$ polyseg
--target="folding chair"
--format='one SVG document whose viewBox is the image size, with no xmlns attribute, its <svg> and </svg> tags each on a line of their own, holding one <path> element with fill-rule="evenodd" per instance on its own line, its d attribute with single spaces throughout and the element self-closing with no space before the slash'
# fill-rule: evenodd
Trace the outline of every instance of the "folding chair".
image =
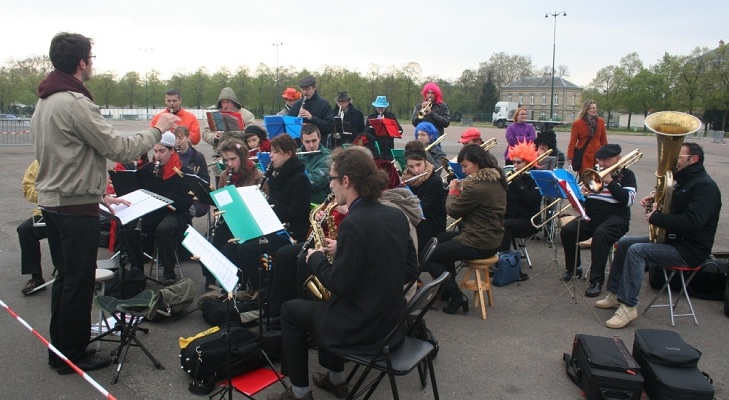
<svg viewBox="0 0 729 400">
<path fill-rule="evenodd" d="M 395 376 L 402 376 L 408 374 L 425 360 L 427 364 L 433 388 L 434 399 L 439 399 L 435 374 L 431 356 L 436 348 L 430 342 L 412 337 L 412 327 L 416 325 L 439 297 L 443 284 L 451 275 L 445 271 L 440 277 L 424 285 L 407 304 L 396 327 L 384 338 L 382 347 L 373 354 L 359 354 L 347 355 L 342 358 L 357 363 L 347 378 L 348 382 L 353 378 L 360 366 L 366 366 L 356 383 L 352 388 L 347 398 L 353 399 L 365 394 L 365 399 L 369 398 L 387 373 L 394 399 L 399 399 Z M 390 342 L 404 327 L 408 327 L 406 336 L 401 344 L 393 349 L 390 348 Z M 363 387 L 362 386 L 369 373 L 373 369 L 380 371 L 380 375 Z"/>
<path fill-rule="evenodd" d="M 521 258 L 526 260 L 530 269 L 532 269 L 532 263 L 528 251 L 526 242 L 532 238 L 530 237 L 528 238 L 512 238 L 512 245 L 515 250 L 519 250 L 522 254 Z"/>
<path fill-rule="evenodd" d="M 115 320 L 115 326 L 106 332 L 92 339 L 90 342 L 102 340 L 107 336 L 114 334 L 118 332 L 120 336 L 117 348 L 111 352 L 113 358 L 113 362 L 118 363 L 117 370 L 110 383 L 115 384 L 118 382 L 119 376 L 128 352 L 129 347 L 133 345 L 139 347 L 152 362 L 155 367 L 159 370 L 165 369 L 162 365 L 137 338 L 137 331 L 148 333 L 146 329 L 140 328 L 139 325 L 143 320 L 144 316 L 148 311 L 155 293 L 148 289 L 127 300 L 119 299 L 108 296 L 96 296 L 94 300 L 97 306 L 102 312 L 112 316 Z"/>
<path fill-rule="evenodd" d="M 650 308 L 659 307 L 668 307 L 670 311 L 671 325 L 675 327 L 675 317 L 686 316 L 691 316 L 697 326 L 698 324 L 696 314 L 687 291 L 687 287 L 692 280 L 702 269 L 704 265 L 700 265 L 695 267 L 683 266 L 663 266 L 662 268 L 665 280 L 664 284 L 655 297 L 650 301 L 645 309 L 644 313 L 648 312 Z M 670 286 L 671 281 L 677 273 L 680 277 L 681 285 L 681 289 L 674 303 L 672 293 Z M 676 314 L 676 307 L 682 295 L 685 297 L 689 307 L 690 313 Z M 665 290 L 669 298 L 667 304 L 654 304 L 658 298 Z M 685 278 L 684 273 L 689 273 L 688 279 Z M 671 271 L 670 276 L 667 272 Z"/>
</svg>

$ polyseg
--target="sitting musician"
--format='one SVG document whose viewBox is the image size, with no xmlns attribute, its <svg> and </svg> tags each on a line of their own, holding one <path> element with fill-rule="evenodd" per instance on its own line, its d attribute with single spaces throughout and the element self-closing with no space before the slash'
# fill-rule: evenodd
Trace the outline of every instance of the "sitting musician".
<svg viewBox="0 0 729 400">
<path fill-rule="evenodd" d="M 438 132 L 435 126 L 428 122 L 422 122 L 415 127 L 415 139 L 422 142 L 433 159 L 436 165 L 441 165 L 442 159 L 446 159 L 447 157 L 439 144 L 433 145 L 428 149 L 429 145 L 438 139 Z"/>
<path fill-rule="evenodd" d="M 376 108 L 376 113 L 370 114 L 367 118 L 365 132 L 370 134 L 375 137 L 381 152 L 384 159 L 389 160 L 393 159 L 391 150 L 394 149 L 394 137 L 387 135 L 381 136 L 376 134 L 375 130 L 370 124 L 369 120 L 374 119 L 389 119 L 395 121 L 399 134 L 401 135 L 403 131 L 402 127 L 397 120 L 397 116 L 393 113 L 385 109 L 390 106 L 386 96 L 377 96 L 376 100 L 370 104 Z"/>
<path fill-rule="evenodd" d="M 538 231 L 531 223 L 532 216 L 539 213 L 541 207 L 542 197 L 538 187 L 525 167 L 539 156 L 532 142 L 520 142 L 516 145 L 509 147 L 508 157 L 512 160 L 514 168 L 512 174 L 520 174 L 510 181 L 507 190 L 507 205 L 504 223 L 504 234 L 499 252 L 508 252 L 511 248 L 513 238 L 529 238 Z M 521 276 L 523 280 L 529 278 L 523 272 Z"/>
<path fill-rule="evenodd" d="M 412 124 L 416 127 L 423 122 L 428 122 L 434 125 L 438 133 L 436 137 L 444 135 L 444 129 L 450 125 L 450 113 L 447 105 L 442 98 L 442 91 L 436 83 L 432 82 L 428 82 L 424 86 L 421 93 L 423 97 L 423 101 L 416 104 L 412 114 Z"/>
<path fill-rule="evenodd" d="M 468 311 L 468 299 L 459 289 L 455 279 L 455 262 L 460 260 L 483 259 L 495 255 L 500 245 L 503 234 L 503 220 L 506 208 L 506 191 L 507 185 L 503 171 L 499 166 L 496 158 L 478 145 L 472 144 L 463 147 L 456 158 L 467 177 L 461 181 L 455 179 L 450 182 L 446 206 L 448 214 L 454 218 L 462 218 L 462 232 L 444 232 L 438 235 L 438 243 L 429 262 L 424 268 L 434 277 L 438 277 L 446 270 L 451 273 L 450 279 L 445 282 L 441 298 L 450 302 L 442 311 L 454 315 L 461 307 L 464 313 Z"/>
<path fill-rule="evenodd" d="M 162 283 L 167 285 L 172 284 L 177 280 L 174 270 L 175 262 L 175 252 L 179 244 L 182 234 L 192 219 L 190 208 L 192 204 L 192 199 L 183 179 L 177 171 L 192 173 L 189 169 L 183 168 L 180 158 L 174 150 L 175 144 L 175 135 L 170 132 L 164 132 L 160 141 L 153 148 L 155 162 L 146 164 L 139 172 L 140 176 L 140 186 L 145 189 L 174 201 L 171 207 L 164 207 L 146 215 L 141 218 L 141 234 L 153 235 L 157 245 L 159 261 L 164 270 Z M 123 227 L 128 231 L 124 236 L 124 242 L 131 268 L 143 268 L 143 244 L 138 235 L 132 234 L 131 230 L 139 225 L 134 221 Z"/>
<path fill-rule="evenodd" d="M 222 142 L 219 148 L 220 153 L 226 168 L 222 173 L 217 186 L 221 188 L 228 185 L 233 185 L 239 187 L 255 185 L 259 185 L 263 177 L 262 173 L 248 157 L 248 149 L 240 139 L 236 138 L 232 138 Z M 221 250 L 223 247 L 233 236 L 228 226 L 223 218 L 218 217 L 215 222 L 212 232 L 212 240 L 211 242 L 216 249 Z M 202 272 L 206 279 L 206 285 L 214 284 L 214 279 L 211 273 L 203 265 Z"/>
<path fill-rule="evenodd" d="M 345 91 L 339 92 L 335 100 L 337 105 L 334 108 L 333 112 L 335 117 L 341 117 L 342 121 L 342 126 L 344 134 L 338 139 L 330 137 L 330 141 L 335 141 L 327 147 L 334 148 L 343 144 L 351 143 L 357 135 L 365 131 L 364 114 L 353 106 L 351 96 Z"/>
<path fill-rule="evenodd" d="M 372 134 L 362 133 L 356 137 L 352 144 L 352 145 L 365 147 L 369 150 L 374 158 L 374 161 L 378 169 L 382 170 L 388 175 L 388 181 L 386 189 L 390 189 L 401 186 L 401 179 L 397 170 L 392 162 L 382 157 L 380 150 L 377 145 L 377 142 Z"/>
<path fill-rule="evenodd" d="M 305 241 L 309 225 L 308 217 L 310 206 L 311 193 L 309 180 L 305 173 L 305 165 L 297 156 L 297 146 L 295 141 L 288 135 L 283 134 L 276 137 L 271 141 L 271 161 L 264 178 L 268 187 L 268 200 L 278 219 L 287 227 L 288 235 L 280 233 L 267 234 L 269 254 L 276 254 L 279 248 L 290 243 L 289 236 L 296 241 Z M 240 244 L 236 243 L 227 243 L 221 251 L 230 260 L 242 271 L 244 277 L 251 285 L 252 289 L 257 290 L 261 287 L 258 277 L 258 269 L 260 262 L 259 239 L 252 239 Z"/>
<path fill-rule="evenodd" d="M 561 228 L 560 237 L 564 248 L 566 271 L 561 278 L 568 282 L 575 275 L 582 277 L 579 251 L 575 261 L 575 252 L 578 242 L 592 238 L 591 251 L 590 285 L 586 290 L 585 295 L 589 297 L 595 297 L 599 295 L 603 284 L 605 280 L 604 273 L 610 250 L 614 243 L 629 231 L 630 209 L 635 199 L 637 183 L 634 173 L 630 169 L 624 168 L 602 178 L 603 187 L 599 193 L 588 194 L 584 207 L 589 220 L 579 221 L 579 233 L 578 230 L 578 220 L 573 220 Z M 617 164 L 620 159 L 621 147 L 616 144 L 605 144 L 595 154 L 600 170 L 609 168 Z"/>
<path fill-rule="evenodd" d="M 445 203 L 446 193 L 441 178 L 434 173 L 435 167 L 427 161 L 425 150 L 405 150 L 405 156 L 407 168 L 402 175 L 402 181 L 419 199 L 421 204 L 423 220 L 416 224 L 419 252 L 429 239 L 445 231 L 447 217 Z"/>
<path fill-rule="evenodd" d="M 265 129 L 256 125 L 252 125 L 247 127 L 246 127 L 244 135 L 242 137 L 249 149 L 249 156 L 255 156 L 259 152 L 271 152 L 271 143 L 268 137 L 268 135 Z"/>
<path fill-rule="evenodd" d="M 314 385 L 342 399 L 349 391 L 341 355 L 372 352 L 381 346 L 381 341 L 396 325 L 405 305 L 403 287 L 408 276 L 408 259 L 415 260 L 415 249 L 408 237 L 408 222 L 402 212 L 381 204 L 378 200 L 386 179 L 364 152 L 350 148 L 334 154 L 330 173 L 331 187 L 337 203 L 349 206 L 349 215 L 343 220 L 339 230 L 337 249 L 331 264 L 321 249 L 309 249 L 307 260 L 307 267 L 333 295 L 327 303 L 295 299 L 284 303 L 281 312 L 282 338 L 282 372 L 289 377 L 292 385 L 286 392 L 268 397 L 268 399 L 312 399 L 308 371 L 308 336 L 312 331 L 318 347 L 319 363 L 330 371 L 313 375 Z M 399 339 L 390 344 L 393 348 L 399 344 Z"/>
<path fill-rule="evenodd" d="M 323 146 L 321 142 L 321 136 L 318 127 L 313 124 L 306 124 L 302 127 L 301 134 L 302 145 L 300 150 L 309 154 L 300 154 L 299 156 L 306 166 L 306 173 L 310 181 L 311 187 L 311 202 L 318 204 L 324 202 L 330 192 L 328 178 L 328 173 L 331 161 L 331 150 Z"/>
<path fill-rule="evenodd" d="M 458 142 L 464 145 L 473 144 L 481 145 L 484 143 L 481 136 L 481 132 L 476 128 L 469 128 L 462 133 L 460 138 Z"/>
<path fill-rule="evenodd" d="M 435 165 L 437 170 L 440 165 L 436 166 L 431 154 L 427 152 L 423 143 L 417 140 L 413 140 L 406 143 L 404 149 L 405 152 L 410 151 L 421 151 L 426 154 L 426 159 L 430 164 Z"/>
<path fill-rule="evenodd" d="M 193 173 L 209 184 L 210 179 L 205 156 L 191 145 L 189 137 L 189 131 L 187 127 L 183 126 L 177 126 L 174 131 L 176 138 L 176 149 L 182 163 L 183 167 L 187 167 Z M 203 216 L 209 212 L 210 206 L 196 199 L 192 202 L 195 209 L 194 216 L 199 217 Z"/>
</svg>

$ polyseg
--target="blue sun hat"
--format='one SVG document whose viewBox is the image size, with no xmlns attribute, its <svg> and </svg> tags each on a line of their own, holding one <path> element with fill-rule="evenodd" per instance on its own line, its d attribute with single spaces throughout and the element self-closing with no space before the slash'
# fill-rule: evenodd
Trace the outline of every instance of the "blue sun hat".
<svg viewBox="0 0 729 400">
<path fill-rule="evenodd" d="M 389 102 L 387 100 L 386 96 L 377 96 L 376 100 L 371 104 L 375 107 L 382 108 L 386 108 L 389 106 Z"/>
</svg>

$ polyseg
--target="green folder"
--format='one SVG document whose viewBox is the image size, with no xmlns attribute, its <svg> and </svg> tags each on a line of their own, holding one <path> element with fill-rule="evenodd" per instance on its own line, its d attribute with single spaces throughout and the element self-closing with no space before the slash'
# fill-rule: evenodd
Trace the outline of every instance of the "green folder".
<svg viewBox="0 0 729 400">
<path fill-rule="evenodd" d="M 245 241 L 283 230 L 285 229 L 257 185 L 236 188 L 232 184 L 210 193 L 212 198 L 218 209 L 222 211 L 222 216 L 236 239 L 241 243 Z"/>
<path fill-rule="evenodd" d="M 403 171 L 407 168 L 406 161 L 404 155 L 405 150 L 403 149 L 390 149 L 391 153 L 394 159 L 400 166 L 400 170 Z"/>
</svg>

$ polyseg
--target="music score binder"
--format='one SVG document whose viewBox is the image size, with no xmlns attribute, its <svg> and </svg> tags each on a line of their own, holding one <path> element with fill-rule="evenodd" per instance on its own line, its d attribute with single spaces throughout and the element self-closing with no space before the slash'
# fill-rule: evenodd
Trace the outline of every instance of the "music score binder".
<svg viewBox="0 0 729 400">
<path fill-rule="evenodd" d="M 373 118 L 368 120 L 370 125 L 373 129 L 376 136 L 385 137 L 401 138 L 401 132 L 399 132 L 397 123 L 394 119 L 384 118 L 381 119 L 377 118 Z"/>
<path fill-rule="evenodd" d="M 118 198 L 128 200 L 131 204 L 128 206 L 123 204 L 113 205 L 114 215 L 105 205 L 100 204 L 101 211 L 112 218 L 119 220 L 123 226 L 132 221 L 156 210 L 164 207 L 173 204 L 172 200 L 147 190 L 143 189 L 139 189 Z"/>
<path fill-rule="evenodd" d="M 461 166 L 458 162 L 448 161 L 449 166 L 452 171 L 453 171 L 455 178 L 460 180 L 465 178 L 466 176 L 463 171 Z"/>
<path fill-rule="evenodd" d="M 214 111 L 212 112 L 208 112 L 206 113 L 209 129 L 215 131 L 242 131 L 246 128 L 240 112 Z"/>
<path fill-rule="evenodd" d="M 399 164 L 401 172 L 402 171 L 403 171 L 407 168 L 406 161 L 404 155 L 405 150 L 403 149 L 390 149 L 392 155 L 394 160 Z"/>
<path fill-rule="evenodd" d="M 219 210 L 223 211 L 222 215 L 233 235 L 240 243 L 272 233 L 284 230 L 283 226 L 257 185 L 236 188 L 230 185 L 210 193 L 212 198 Z"/>
<path fill-rule="evenodd" d="M 185 237 L 181 244 L 189 250 L 191 254 L 198 258 L 209 271 L 214 275 L 216 279 L 228 293 L 233 293 L 238 282 L 237 267 L 226 257 L 192 227 L 189 224 L 184 234 Z"/>
<path fill-rule="evenodd" d="M 270 115 L 268 116 L 264 116 L 264 124 L 268 133 L 269 139 L 272 139 L 280 134 L 285 133 L 290 135 L 293 139 L 297 139 L 301 137 L 301 129 L 303 125 L 303 119 L 298 117 L 274 115 Z"/>
</svg>

